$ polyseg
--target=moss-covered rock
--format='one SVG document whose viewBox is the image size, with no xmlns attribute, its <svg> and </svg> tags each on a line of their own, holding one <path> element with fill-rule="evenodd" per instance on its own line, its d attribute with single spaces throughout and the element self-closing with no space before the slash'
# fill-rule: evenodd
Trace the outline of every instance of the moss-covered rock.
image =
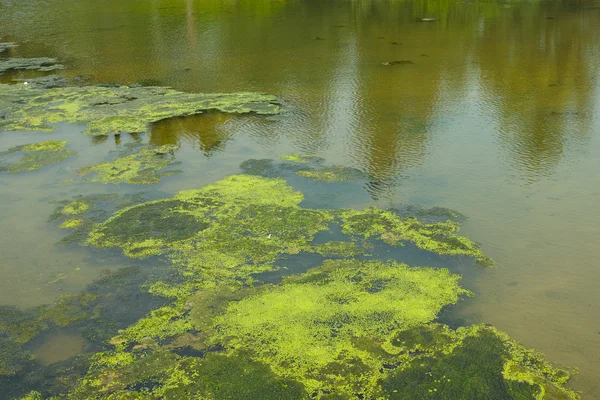
<svg viewBox="0 0 600 400">
<path fill-rule="evenodd" d="M 111 161 L 85 167 L 78 170 L 78 173 L 82 176 L 87 176 L 91 174 L 93 175 L 84 179 L 89 182 L 111 183 L 148 184 L 158 183 L 162 177 L 176 174 L 182 172 L 173 170 L 163 171 L 165 169 L 178 164 L 175 160 L 174 152 L 178 146 L 170 145 L 142 147 L 135 145 L 124 149 L 117 158 Z"/>
<path fill-rule="evenodd" d="M 27 85 L 0 85 L 0 131 L 31 130 L 51 131 L 57 122 L 87 124 L 86 135 L 110 135 L 125 132 L 145 132 L 151 123 L 173 117 L 197 114 L 210 110 L 232 113 L 276 114 L 280 111 L 275 97 L 257 93 L 208 94 L 196 93 L 185 93 L 162 87 L 113 87 L 91 86 L 46 89 Z"/>
<path fill-rule="evenodd" d="M 64 69 L 64 65 L 60 64 L 60 61 L 54 58 L 42 57 L 38 58 L 8 58 L 0 59 L 0 74 L 13 70 L 35 70 L 45 72 Z"/>
<path fill-rule="evenodd" d="M 47 141 L 38 143 L 17 146 L 0 153 L 0 171 L 6 171 L 12 173 L 37 170 L 46 166 L 60 162 L 77 153 L 71 150 L 65 149 L 67 142 L 61 141 Z M 2 158 L 15 153 L 24 153 L 19 161 L 15 163 L 10 163 L 2 162 Z"/>
</svg>

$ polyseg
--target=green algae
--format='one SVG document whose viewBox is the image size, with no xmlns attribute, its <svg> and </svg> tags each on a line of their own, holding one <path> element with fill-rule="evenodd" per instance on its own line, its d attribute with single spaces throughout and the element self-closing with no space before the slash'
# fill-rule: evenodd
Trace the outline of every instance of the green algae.
<svg viewBox="0 0 600 400">
<path fill-rule="evenodd" d="M 162 87 L 135 87 L 121 86 L 113 87 L 91 86 L 55 88 L 47 89 L 26 85 L 0 85 L 0 109 L 2 113 L 0 120 L 0 131 L 36 130 L 52 131 L 56 123 L 75 123 L 88 125 L 84 133 L 90 135 L 110 135 L 126 132 L 145 132 L 150 124 L 173 117 L 199 114 L 209 110 L 233 113 L 277 114 L 280 110 L 275 97 L 258 93 L 243 93 L 221 94 L 185 93 Z"/>
<path fill-rule="evenodd" d="M 449 399 L 465 400 L 486 398 L 523 400 L 528 399 L 577 399 L 579 395 L 564 386 L 570 375 L 570 371 L 554 367 L 544 361 L 541 354 L 526 349 L 503 333 L 490 326 L 480 325 L 462 328 L 453 331 L 444 326 L 433 325 L 420 327 L 400 334 L 395 343 L 416 354 L 388 375 L 382 382 L 382 388 L 386 399 Z"/>
<path fill-rule="evenodd" d="M 16 43 L 10 42 L 0 42 L 0 53 L 1 53 L 11 48 L 13 48 L 17 46 Z"/>
<path fill-rule="evenodd" d="M 0 334 L 0 379 L 7 376 L 15 375 L 27 366 L 33 358 L 31 354 L 23 349 L 18 343 Z"/>
<path fill-rule="evenodd" d="M 110 183 L 149 184 L 158 183 L 162 177 L 182 172 L 180 171 L 161 171 L 178 164 L 175 160 L 174 151 L 179 147 L 172 145 L 141 147 L 136 145 L 127 147 L 115 160 L 81 168 L 77 172 L 82 176 L 93 175 L 84 180 L 91 182 Z"/>
<path fill-rule="evenodd" d="M 128 207 L 146 201 L 142 193 L 128 195 L 121 197 L 115 193 L 85 196 L 77 196 L 73 199 L 60 201 L 53 203 L 60 204 L 49 217 L 49 222 L 60 221 L 59 227 L 65 229 L 72 229 L 72 232 L 61 240 L 58 244 L 67 245 L 75 243 L 84 244 L 89 234 L 93 229 L 95 225 L 107 219 L 113 211 Z"/>
<path fill-rule="evenodd" d="M 130 359 L 109 360 L 112 354 L 100 354 L 92 368 L 100 368 L 97 374 L 85 378 L 75 392 L 70 395 L 70 399 L 129 399 L 133 398 L 177 400 L 182 399 L 215 399 L 232 400 L 239 399 L 274 400 L 299 399 L 308 398 L 300 383 L 276 376 L 269 367 L 254 360 L 243 354 L 230 355 L 209 353 L 203 358 L 183 357 L 164 351 L 158 351 L 151 354 Z M 132 387 L 142 387 L 140 391 L 133 391 Z M 101 368 L 108 362 L 108 368 Z"/>
<path fill-rule="evenodd" d="M 331 183 L 334 182 L 347 182 L 364 180 L 368 178 L 368 174 L 360 170 L 354 168 L 336 165 L 332 166 L 322 165 L 324 161 L 322 158 L 307 155 L 293 154 L 287 154 L 279 157 L 284 162 L 276 163 L 272 160 L 266 159 L 252 159 L 244 161 L 240 166 L 244 173 L 252 175 L 257 175 L 271 178 L 285 176 L 292 173 L 305 178 L 321 182 Z"/>
<path fill-rule="evenodd" d="M 241 393 L 247 398 L 331 399 L 372 398 L 440 398 L 442 391 L 457 394 L 461 385 L 466 386 L 465 399 L 490 394 L 501 396 L 489 398 L 576 399 L 578 395 L 564 387 L 572 372 L 548 364 L 542 356 L 523 347 L 492 327 L 478 326 L 453 330 L 433 322 L 440 311 L 470 293 L 459 286 L 459 277 L 444 269 L 411 267 L 393 262 L 364 261 L 370 240 L 380 240 L 396 246 L 410 241 L 420 248 L 442 254 L 485 257 L 477 244 L 457 234 L 460 225 L 453 221 L 427 223 L 373 207 L 362 210 L 315 210 L 301 207 L 302 193 L 293 190 L 284 180 L 244 175 L 232 176 L 202 188 L 182 191 L 173 197 L 134 204 L 115 212 L 110 218 L 94 224 L 86 243 L 95 247 L 120 247 L 132 259 L 165 254 L 175 265 L 169 279 L 150 280 L 146 286 L 149 293 L 171 299 L 121 330 L 109 340 L 113 348 L 95 355 L 88 372 L 68 398 L 76 399 L 148 398 L 153 399 L 203 398 L 230 399 Z M 253 278 L 257 273 L 285 267 L 287 258 L 313 252 L 327 258 L 338 258 L 302 274 L 286 276 L 280 284 L 261 285 Z M 330 231 L 336 224 L 350 240 L 314 243 L 317 233 Z M 93 207 L 73 215 L 57 209 L 56 219 L 83 218 Z M 467 376 L 458 368 L 466 362 L 473 364 Z"/>
<path fill-rule="evenodd" d="M 322 167 L 297 171 L 296 173 L 300 176 L 322 182 L 332 183 L 333 182 L 346 182 L 366 179 L 369 175 L 357 169 L 343 166 L 322 166 Z"/>
<path fill-rule="evenodd" d="M 0 171 L 6 171 L 10 173 L 18 173 L 28 171 L 33 171 L 38 170 L 46 166 L 60 162 L 78 153 L 65 149 L 67 142 L 61 141 L 46 141 L 38 143 L 16 146 L 6 151 L 0 153 L 0 157 L 4 157 L 16 153 L 24 153 L 19 161 L 15 163 L 5 163 L 0 167 Z"/>
<path fill-rule="evenodd" d="M 298 154 L 296 153 L 290 153 L 292 154 L 287 154 L 280 156 L 280 159 L 284 161 L 292 162 L 297 163 L 304 163 L 315 162 L 319 163 L 323 161 L 324 160 L 320 158 L 315 156 Z"/>
<path fill-rule="evenodd" d="M 12 306 L 0 306 L 0 335 L 5 335 L 17 343 L 23 344 L 28 342 L 39 334 L 39 333 L 48 326 L 44 322 L 40 320 L 40 316 L 38 310 L 30 310 L 24 311 Z"/>
<path fill-rule="evenodd" d="M 30 87 L 34 87 L 42 89 L 48 89 L 61 87 L 65 87 L 69 86 L 69 80 L 61 76 L 57 75 L 50 75 L 46 76 L 32 78 L 20 78 L 12 79 L 13 82 L 17 82 L 25 85 L 29 85 Z"/>
<path fill-rule="evenodd" d="M 346 210 L 341 213 L 342 231 L 346 234 L 360 236 L 366 239 L 372 238 L 382 240 L 388 244 L 395 246 L 401 245 L 405 242 L 411 242 L 419 248 L 440 254 L 459 255 L 473 256 L 480 265 L 491 266 L 495 263 L 484 254 L 478 244 L 467 238 L 456 234 L 460 227 L 457 223 L 449 220 L 435 223 L 424 223 L 415 218 L 404 218 L 392 211 L 381 210 L 375 207 L 369 207 L 361 211 L 357 210 Z"/>
<path fill-rule="evenodd" d="M 304 199 L 301 193 L 295 191 L 282 180 L 241 175 L 230 177 L 200 189 L 182 191 L 170 199 L 156 200 L 127 208 L 116 213 L 102 224 L 96 226 L 89 236 L 88 244 L 99 247 L 121 247 L 125 254 L 134 258 L 144 258 L 152 255 L 167 254 L 183 269 L 194 275 L 201 272 L 204 280 L 246 278 L 251 274 L 273 269 L 273 263 L 281 254 L 296 254 L 313 240 L 316 233 L 326 230 L 332 218 L 326 211 L 305 209 L 297 205 Z"/>
<path fill-rule="evenodd" d="M 409 268 L 403 264 L 338 260 L 326 262 L 323 267 L 295 277 L 287 278 L 281 286 L 276 286 L 256 296 L 251 296 L 236 303 L 230 304 L 222 315 L 215 318 L 213 329 L 217 332 L 209 339 L 213 344 L 222 343 L 229 349 L 253 349 L 256 359 L 266 363 L 279 375 L 300 380 L 310 391 L 335 390 L 348 394 L 360 393 L 371 395 L 383 363 L 380 358 L 355 346 L 353 341 L 367 338 L 372 341 L 384 343 L 395 331 L 431 322 L 443 306 L 457 302 L 460 296 L 467 293 L 457 285 L 459 277 L 444 270 Z"/>
<path fill-rule="evenodd" d="M 13 70 L 34 70 L 44 72 L 59 70 L 66 68 L 56 58 L 40 57 L 38 58 L 10 58 L 0 59 L 0 74 Z M 3 91 L 0 88 L 0 93 Z"/>
</svg>

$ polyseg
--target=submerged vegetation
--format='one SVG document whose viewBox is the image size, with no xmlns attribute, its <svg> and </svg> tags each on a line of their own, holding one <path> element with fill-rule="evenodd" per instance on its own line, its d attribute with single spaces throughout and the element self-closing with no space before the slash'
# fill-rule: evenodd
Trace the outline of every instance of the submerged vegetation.
<svg viewBox="0 0 600 400">
<path fill-rule="evenodd" d="M 267 177 L 279 177 L 294 173 L 299 176 L 313 180 L 327 183 L 357 181 L 366 179 L 370 176 L 363 171 L 353 168 L 338 165 L 330 166 L 323 165 L 324 160 L 318 157 L 293 153 L 280 156 L 281 163 L 275 163 L 270 159 L 257 160 L 253 159 L 245 161 L 240 167 L 245 173 Z"/>
<path fill-rule="evenodd" d="M 34 171 L 49 165 L 60 162 L 77 153 L 71 150 L 65 149 L 67 142 L 61 141 L 47 141 L 38 143 L 17 146 L 0 153 L 0 171 L 6 171 L 12 173 L 17 173 L 27 171 Z M 14 163 L 3 162 L 2 158 L 13 154 L 14 153 L 24 153 L 20 160 Z"/>
<path fill-rule="evenodd" d="M 86 167 L 79 169 L 78 172 L 81 176 L 94 175 L 84 180 L 91 182 L 112 183 L 147 184 L 151 184 L 159 182 L 162 177 L 180 173 L 181 171 L 160 171 L 166 168 L 176 165 L 174 153 L 178 146 L 170 145 L 142 147 L 138 145 L 133 145 L 126 148 L 115 160 Z"/>
<path fill-rule="evenodd" d="M 274 96 L 257 93 L 208 94 L 198 93 L 185 93 L 162 87 L 120 86 L 115 87 L 98 86 L 64 87 L 46 89 L 35 86 L 21 85 L 0 85 L 0 108 L 4 114 L 0 122 L 0 129 L 5 131 L 28 130 L 52 131 L 56 122 L 86 124 L 85 134 L 94 135 L 110 135 L 125 132 L 144 132 L 151 123 L 173 117 L 197 114 L 210 110 L 233 113 L 278 114 L 279 107 Z M 2 64 L 5 60 L 0 60 L 0 69 Z"/>
</svg>

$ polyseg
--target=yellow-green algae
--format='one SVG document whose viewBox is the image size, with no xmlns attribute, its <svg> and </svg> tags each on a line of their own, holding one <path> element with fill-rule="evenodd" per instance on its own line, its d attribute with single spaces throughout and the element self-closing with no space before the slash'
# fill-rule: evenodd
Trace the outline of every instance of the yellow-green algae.
<svg viewBox="0 0 600 400">
<path fill-rule="evenodd" d="M 457 234 L 460 225 L 450 220 L 434 223 L 424 223 L 415 218 L 404 218 L 396 213 L 374 207 L 369 207 L 361 211 L 357 210 L 345 210 L 341 212 L 342 230 L 345 234 L 361 236 L 367 239 L 379 239 L 391 245 L 401 245 L 405 242 L 411 242 L 419 248 L 441 254 L 458 255 L 466 255 L 474 257 L 480 265 L 489 266 L 494 264 L 493 260 L 484 255 L 479 245 L 468 238 Z"/>
<path fill-rule="evenodd" d="M 285 259 L 301 252 L 315 252 L 326 258 L 364 257 L 368 241 L 375 239 L 397 245 L 405 241 L 441 254 L 460 254 L 485 258 L 477 244 L 457 235 L 459 224 L 449 221 L 428 224 L 373 207 L 362 210 L 313 210 L 299 207 L 303 197 L 281 180 L 242 175 L 230 177 L 200 189 L 183 191 L 169 199 L 157 200 L 127 207 L 93 228 L 86 243 L 100 247 L 118 247 L 133 258 L 165 254 L 175 263 L 175 276 L 149 284 L 150 292 L 173 299 L 170 304 L 159 306 L 109 340 L 113 348 L 95 355 L 87 375 L 67 397 L 74 399 L 231 399 L 240 398 L 257 399 L 348 399 L 437 398 L 577 399 L 577 394 L 564 387 L 572 371 L 549 365 L 540 354 L 528 350 L 490 326 L 474 326 L 452 330 L 445 326 L 431 323 L 442 308 L 456 303 L 461 296 L 470 294 L 458 285 L 459 277 L 444 269 L 410 267 L 397 263 L 348 259 L 326 260 L 323 265 L 303 274 L 285 277 L 281 284 L 257 285 L 253 274 L 286 265 Z M 330 229 L 336 223 L 351 240 L 314 244 L 316 234 Z"/>
<path fill-rule="evenodd" d="M 114 160 L 82 168 L 77 171 L 81 176 L 93 175 L 84 180 L 91 182 L 110 183 L 149 184 L 158 183 L 162 177 L 179 173 L 182 171 L 160 171 L 170 167 L 176 165 L 174 152 L 178 147 L 174 145 L 165 145 L 161 146 L 153 146 L 138 148 L 139 146 L 128 147 L 121 155 Z"/>
<path fill-rule="evenodd" d="M 460 328 L 454 331 L 443 325 L 434 324 L 420 326 L 399 334 L 391 343 L 409 352 L 408 360 L 401 364 L 382 380 L 382 391 L 386 399 L 434 399 L 438 400 L 505 399 L 525 400 L 534 399 L 570 400 L 579 398 L 578 394 L 564 386 L 572 374 L 571 370 L 558 368 L 545 361 L 540 353 L 526 349 L 507 335 L 488 325 L 478 325 Z"/>
<path fill-rule="evenodd" d="M 59 220 L 62 221 L 59 227 L 65 229 L 74 229 L 71 233 L 60 241 L 59 244 L 66 245 L 74 243 L 82 243 L 86 241 L 90 231 L 93 229 L 95 224 L 104 221 L 116 210 L 140 203 L 144 201 L 143 193 L 128 195 L 121 197 L 115 193 L 104 194 L 85 196 L 77 196 L 72 200 L 66 200 L 54 202 L 56 204 L 61 204 L 53 213 L 49 218 L 50 222 Z"/>
<path fill-rule="evenodd" d="M 468 293 L 458 286 L 458 277 L 443 269 L 409 268 L 405 265 L 394 263 L 368 262 L 338 260 L 326 262 L 323 266 L 303 275 L 287 278 L 281 286 L 274 286 L 259 294 L 229 305 L 223 314 L 214 319 L 212 326 L 195 326 L 199 330 L 210 328 L 216 332 L 209 339 L 213 345 L 221 344 L 231 350 L 252 349 L 255 358 L 269 365 L 276 374 L 301 381 L 310 392 L 335 391 L 340 393 L 370 396 L 374 393 L 384 361 L 379 354 L 359 345 L 365 341 L 383 345 L 397 330 L 410 328 L 432 321 L 443 306 L 456 303 L 461 294 Z"/>
<path fill-rule="evenodd" d="M 125 132 L 145 132 L 150 124 L 167 118 L 197 114 L 210 110 L 233 113 L 277 114 L 280 110 L 275 97 L 266 94 L 244 92 L 227 94 L 217 93 L 208 94 L 179 92 L 166 87 L 130 87 L 126 86 L 114 87 L 92 86 L 55 88 L 47 89 L 25 85 L 0 85 L 0 109 L 4 118 L 0 118 L 0 131 L 35 130 L 52 131 L 56 123 L 75 123 L 87 125 L 85 133 L 91 135 L 110 135 Z"/>
<path fill-rule="evenodd" d="M 320 167 L 297 171 L 296 173 L 300 176 L 318 181 L 331 183 L 332 182 L 344 182 L 365 179 L 368 175 L 357 169 L 337 165 L 335 166 L 322 166 Z"/>
<path fill-rule="evenodd" d="M 76 399 L 176 399 L 180 398 L 217 399 L 234 399 L 236 391 L 242 398 L 323 399 L 480 399 L 577 399 L 578 395 L 564 386 L 571 374 L 570 370 L 558 368 L 547 363 L 540 354 L 526 349 L 503 333 L 490 326 L 479 325 L 453 330 L 444 325 L 430 323 L 442 307 L 454 303 L 467 292 L 458 285 L 459 277 L 444 269 L 412 268 L 398 263 L 364 262 L 353 260 L 336 260 L 303 274 L 286 278 L 282 284 L 237 290 L 224 287 L 199 291 L 183 302 L 153 314 L 154 323 L 149 324 L 146 317 L 112 339 L 116 350 L 97 354 L 88 373 L 69 398 Z M 194 339 L 200 344 L 193 348 L 209 351 L 196 355 L 173 353 L 177 340 L 165 340 L 176 331 L 185 331 L 188 344 Z M 170 332 L 155 329 L 162 318 L 165 327 L 173 323 L 174 316 L 180 323 Z M 186 322 L 193 327 L 178 328 Z"/>
<path fill-rule="evenodd" d="M 322 161 L 322 159 L 318 157 L 313 156 L 294 153 L 290 153 L 290 154 L 281 155 L 280 158 L 281 160 L 290 162 L 301 163 L 318 162 Z"/>
<path fill-rule="evenodd" d="M 0 165 L 0 171 L 6 171 L 12 173 L 18 173 L 26 171 L 34 171 L 49 165 L 60 162 L 77 153 L 71 150 L 65 149 L 67 142 L 63 141 L 55 141 L 51 140 L 38 143 L 16 146 L 6 151 L 0 153 L 0 157 L 6 156 L 15 153 L 25 153 L 18 162 L 9 164 Z"/>
</svg>

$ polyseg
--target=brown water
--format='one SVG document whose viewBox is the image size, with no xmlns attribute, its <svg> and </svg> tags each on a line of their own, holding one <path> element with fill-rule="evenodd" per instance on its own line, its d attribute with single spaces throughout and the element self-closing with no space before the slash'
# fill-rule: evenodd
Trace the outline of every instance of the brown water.
<svg viewBox="0 0 600 400">
<path fill-rule="evenodd" d="M 499 263 L 497 268 L 468 274 L 463 283 L 476 292 L 476 299 L 464 302 L 458 313 L 469 322 L 491 322 L 525 344 L 544 352 L 549 360 L 579 367 L 580 373 L 571 384 L 583 393 L 583 399 L 600 399 L 600 206 L 600 3 L 593 1 L 514 2 L 285 0 L 279 1 L 247 0 L 44 0 L 0 0 L 0 37 L 24 43 L 10 54 L 61 57 L 69 64 L 64 76 L 85 76 L 88 81 L 169 85 L 184 91 L 262 91 L 280 96 L 288 112 L 276 120 L 215 114 L 158 123 L 141 140 L 156 144 L 179 143 L 183 174 L 142 189 L 163 195 L 209 183 L 239 170 L 238 163 L 249 158 L 272 158 L 291 151 L 315 153 L 330 162 L 367 170 L 373 178 L 365 187 L 330 198 L 332 203 L 359 207 L 374 203 L 385 206 L 401 203 L 451 207 L 469 215 L 463 232 L 481 243 L 486 252 Z M 61 180 L 71 178 L 76 168 L 103 160 L 120 144 L 113 137 L 100 140 L 82 136 L 79 127 L 62 126 L 51 138 L 68 141 L 80 154 L 60 166 L 25 175 L 0 175 L 0 304 L 30 306 L 50 302 L 62 293 L 77 293 L 102 270 L 131 264 L 119 254 L 53 246 L 65 233 L 45 221 L 56 206 L 48 202 L 86 193 L 135 193 L 140 187 L 93 185 L 65 186 Z M 49 137 L 42 133 L 1 133 L 0 149 Z M 56 339 L 49 361 L 61 359 L 56 353 L 67 339 Z M 421 17 L 436 17 L 436 22 L 416 22 Z M 382 65 L 394 61 L 412 61 L 397 65 Z"/>
</svg>

